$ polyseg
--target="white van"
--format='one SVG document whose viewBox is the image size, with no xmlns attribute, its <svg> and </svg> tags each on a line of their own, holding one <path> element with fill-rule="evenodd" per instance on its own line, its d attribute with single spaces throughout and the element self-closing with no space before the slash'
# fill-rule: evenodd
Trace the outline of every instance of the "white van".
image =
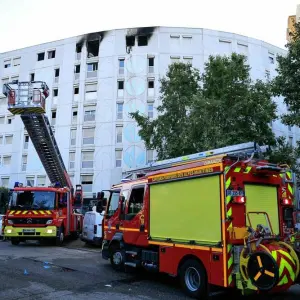
<svg viewBox="0 0 300 300">
<path fill-rule="evenodd" d="M 80 239 L 88 244 L 102 245 L 102 238 L 103 240 L 102 231 L 102 223 L 103 219 L 104 211 L 100 214 L 100 213 L 96 211 L 96 207 L 93 207 L 93 210 L 85 213 L 83 221 L 83 225 L 82 234 L 80 235 Z"/>
<path fill-rule="evenodd" d="M 3 224 L 4 225 L 3 223 L 5 215 L 0 215 L 0 239 L 4 238 L 3 237 L 3 228 L 4 230 L 3 226 L 4 228 Z"/>
</svg>

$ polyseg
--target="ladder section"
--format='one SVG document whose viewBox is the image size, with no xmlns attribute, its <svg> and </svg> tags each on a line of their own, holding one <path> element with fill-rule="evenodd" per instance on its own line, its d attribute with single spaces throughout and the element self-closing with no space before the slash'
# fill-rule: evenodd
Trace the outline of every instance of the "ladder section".
<svg viewBox="0 0 300 300">
<path fill-rule="evenodd" d="M 189 155 L 158 161 L 148 164 L 142 168 L 132 169 L 126 170 L 123 174 L 125 178 L 130 177 L 134 174 L 140 173 L 141 175 L 151 171 L 154 171 L 172 167 L 178 165 L 183 164 L 210 157 L 212 158 L 215 156 L 225 154 L 244 154 L 248 155 L 257 152 L 264 152 L 267 147 L 261 147 L 255 142 L 249 142 L 247 143 L 243 143 L 235 145 L 218 148 L 213 150 L 205 151 Z"/>
<path fill-rule="evenodd" d="M 52 184 L 59 183 L 63 187 L 67 186 L 67 187 L 71 188 L 67 179 L 67 172 L 62 158 L 53 133 L 51 126 L 48 119 L 46 115 L 40 114 L 21 114 L 21 118 L 28 133 L 38 155 L 49 178 Z"/>
</svg>

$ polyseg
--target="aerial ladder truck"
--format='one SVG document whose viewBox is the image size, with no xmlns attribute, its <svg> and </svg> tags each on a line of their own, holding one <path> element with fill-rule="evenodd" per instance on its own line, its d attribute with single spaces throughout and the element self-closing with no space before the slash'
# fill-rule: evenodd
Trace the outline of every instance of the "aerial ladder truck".
<svg viewBox="0 0 300 300">
<path fill-rule="evenodd" d="M 78 237 L 82 229 L 83 216 L 80 212 L 82 205 L 82 185 L 76 185 L 75 190 L 68 174 L 47 116 L 45 114 L 45 103 L 46 99 L 49 95 L 49 89 L 46 83 L 42 81 L 20 82 L 15 81 L 4 84 L 3 89 L 3 94 L 8 98 L 8 110 L 15 115 L 20 115 L 21 119 L 51 183 L 50 187 L 29 187 L 25 186 L 21 183 L 17 182 L 11 192 L 8 210 L 6 214 L 4 236 L 10 239 L 12 244 L 16 245 L 27 240 L 36 240 L 53 239 L 58 246 L 62 245 L 66 237 Z"/>
</svg>

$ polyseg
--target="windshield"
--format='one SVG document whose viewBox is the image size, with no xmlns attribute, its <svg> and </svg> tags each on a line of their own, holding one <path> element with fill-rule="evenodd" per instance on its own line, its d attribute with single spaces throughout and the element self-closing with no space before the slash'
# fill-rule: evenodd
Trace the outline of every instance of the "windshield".
<svg viewBox="0 0 300 300">
<path fill-rule="evenodd" d="M 55 203 L 55 192 L 41 191 L 26 191 L 22 192 L 13 192 L 10 198 L 9 208 L 12 209 L 17 209 L 21 210 L 32 209 L 36 210 L 37 209 L 42 209 L 49 210 L 54 209 Z"/>
<path fill-rule="evenodd" d="M 109 217 L 113 215 L 118 208 L 120 193 L 120 191 L 113 191 L 111 194 L 110 200 L 109 202 L 109 206 L 107 212 L 107 214 Z"/>
</svg>

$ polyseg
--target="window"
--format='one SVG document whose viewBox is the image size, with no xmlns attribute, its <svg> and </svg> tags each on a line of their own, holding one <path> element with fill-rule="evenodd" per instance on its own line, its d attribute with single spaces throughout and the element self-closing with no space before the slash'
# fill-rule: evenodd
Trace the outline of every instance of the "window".
<svg viewBox="0 0 300 300">
<path fill-rule="evenodd" d="M 117 119 L 119 120 L 123 119 L 123 103 L 117 103 Z"/>
<path fill-rule="evenodd" d="M 100 43 L 99 39 L 96 40 L 88 41 L 86 45 L 87 49 L 87 58 L 89 58 L 98 57 L 99 53 L 99 47 Z"/>
<path fill-rule="evenodd" d="M 26 135 L 24 137 L 24 149 L 28 149 L 29 143 L 29 137 L 30 136 Z"/>
<path fill-rule="evenodd" d="M 193 57 L 185 57 L 184 55 L 183 60 L 183 62 L 187 64 L 191 64 L 192 66 L 193 62 Z"/>
<path fill-rule="evenodd" d="M 16 83 L 20 82 L 19 81 L 19 76 L 12 76 L 11 78 L 11 82 L 12 81 Z"/>
<path fill-rule="evenodd" d="M 122 150 L 115 150 L 115 155 L 116 167 L 121 167 L 122 165 Z"/>
<path fill-rule="evenodd" d="M 289 145 L 292 146 L 293 146 L 293 137 L 291 135 L 289 138 Z"/>
<path fill-rule="evenodd" d="M 59 77 L 60 71 L 60 69 L 58 68 L 56 69 L 54 69 L 54 73 L 55 77 Z"/>
<path fill-rule="evenodd" d="M 76 44 L 76 59 L 78 60 L 82 59 L 81 58 L 82 44 Z"/>
<path fill-rule="evenodd" d="M 148 44 L 148 37 L 146 36 L 138 36 L 138 46 L 147 46 Z"/>
<path fill-rule="evenodd" d="M 37 176 L 37 186 L 39 187 L 46 186 L 46 176 Z"/>
<path fill-rule="evenodd" d="M 154 97 L 154 80 L 152 79 L 150 80 L 148 80 L 148 97 Z"/>
<path fill-rule="evenodd" d="M 154 73 L 154 57 L 149 57 L 148 60 L 148 73 Z"/>
<path fill-rule="evenodd" d="M 11 156 L 3 156 L 3 165 L 5 166 L 9 166 L 11 162 Z"/>
<path fill-rule="evenodd" d="M 77 117 L 78 113 L 77 110 L 74 109 L 72 112 L 72 123 L 77 123 Z"/>
<path fill-rule="evenodd" d="M 56 88 L 57 89 L 53 89 L 53 97 L 57 97 L 58 95 L 58 89 Z"/>
<path fill-rule="evenodd" d="M 26 177 L 26 186 L 30 186 L 33 187 L 34 185 L 35 178 L 31 176 L 27 176 L 29 177 Z"/>
<path fill-rule="evenodd" d="M 90 193 L 92 192 L 93 182 L 93 175 L 81 175 L 81 183 L 83 191 L 84 192 L 90 192 Z"/>
<path fill-rule="evenodd" d="M 153 117 L 153 111 L 154 107 L 153 104 L 148 104 L 148 118 L 152 119 Z"/>
<path fill-rule="evenodd" d="M 0 124 L 4 124 L 5 122 L 5 118 L 6 117 L 2 116 L 0 118 Z"/>
<path fill-rule="evenodd" d="M 87 122 L 91 121 L 95 121 L 95 115 L 96 111 L 95 108 L 86 108 L 85 112 L 84 113 L 84 121 Z"/>
<path fill-rule="evenodd" d="M 125 60 L 124 58 L 120 58 L 119 61 L 119 74 L 124 74 L 124 70 Z"/>
<path fill-rule="evenodd" d="M 84 128 L 83 131 L 83 144 L 85 145 L 90 144 L 94 144 L 94 136 L 95 128 Z"/>
<path fill-rule="evenodd" d="M 11 67 L 11 59 L 8 59 L 4 60 L 4 68 L 8 68 Z"/>
<path fill-rule="evenodd" d="M 34 81 L 35 79 L 35 73 L 30 73 L 29 78 L 30 76 L 30 81 Z"/>
<path fill-rule="evenodd" d="M 171 64 L 174 63 L 180 62 L 180 56 L 172 56 L 170 57 L 171 63 Z"/>
<path fill-rule="evenodd" d="M 152 150 L 147 150 L 146 155 L 147 163 L 152 163 L 154 160 L 154 151 Z"/>
<path fill-rule="evenodd" d="M 5 136 L 5 144 L 7 145 L 11 145 L 13 140 L 13 135 L 7 135 L 9 136 Z"/>
<path fill-rule="evenodd" d="M 8 188 L 9 186 L 9 177 L 2 177 L 1 180 L 1 186 L 4 187 Z"/>
<path fill-rule="evenodd" d="M 77 80 L 80 78 L 80 64 L 76 65 L 74 67 L 74 79 Z"/>
<path fill-rule="evenodd" d="M 98 63 L 99 62 L 96 62 L 92 63 L 88 63 L 87 66 L 87 78 L 96 77 L 97 77 Z"/>
<path fill-rule="evenodd" d="M 51 124 L 53 127 L 56 123 L 56 111 L 52 111 L 51 116 Z"/>
<path fill-rule="evenodd" d="M 78 95 L 79 93 L 79 86 L 75 86 L 77 87 L 74 87 L 74 95 Z"/>
<path fill-rule="evenodd" d="M 69 155 L 69 169 L 71 170 L 75 169 L 75 152 L 70 152 Z"/>
<path fill-rule="evenodd" d="M 192 36 L 190 35 L 182 35 L 182 40 L 184 45 L 190 45 L 192 41 Z"/>
<path fill-rule="evenodd" d="M 81 168 L 93 168 L 94 156 L 94 152 L 92 151 L 83 151 L 82 154 L 82 163 Z"/>
<path fill-rule="evenodd" d="M 128 204 L 128 207 L 126 215 L 126 220 L 130 220 L 132 219 L 139 213 L 143 206 L 144 197 L 144 193 L 145 187 L 143 186 L 139 186 L 137 187 L 133 187 L 131 192 Z"/>
<path fill-rule="evenodd" d="M 4 136 L 0 135 L 0 145 L 4 144 L 3 143 L 3 137 Z M 0 159 L 0 161 L 1 161 L 1 160 Z"/>
<path fill-rule="evenodd" d="M 13 61 L 13 66 L 19 66 L 21 61 L 21 57 L 16 57 L 18 58 L 14 58 Z"/>
<path fill-rule="evenodd" d="M 70 134 L 70 144 L 71 146 L 75 146 L 76 144 L 76 138 L 77 130 L 75 129 L 71 129 Z"/>
<path fill-rule="evenodd" d="M 123 127 L 119 126 L 117 126 L 116 129 L 116 143 L 122 143 Z"/>
<path fill-rule="evenodd" d="M 170 35 L 170 42 L 171 46 L 179 46 L 180 44 L 180 35 Z"/>
<path fill-rule="evenodd" d="M 274 64 L 274 57 L 273 56 L 269 56 L 269 60 L 270 64 Z"/>
<path fill-rule="evenodd" d="M 2 78 L 2 86 L 5 86 L 3 85 L 9 82 L 9 77 L 5 78 Z M 1 90 L 1 92 L 2 92 L 2 91 Z"/>
<path fill-rule="evenodd" d="M 22 158 L 21 171 L 26 171 L 27 167 L 27 155 L 23 155 Z"/>
<path fill-rule="evenodd" d="M 41 52 L 43 53 L 38 53 L 37 56 L 37 60 L 40 61 L 44 60 L 45 58 L 45 52 Z"/>
<path fill-rule="evenodd" d="M 12 124 L 13 117 L 8 117 L 7 120 L 7 124 Z"/>
<path fill-rule="evenodd" d="M 97 83 L 92 83 L 94 84 L 86 84 L 85 89 L 85 101 L 95 101 L 97 98 Z"/>
<path fill-rule="evenodd" d="M 117 96 L 120 97 L 124 97 L 124 82 L 125 81 L 122 80 L 118 81 L 118 87 Z"/>
<path fill-rule="evenodd" d="M 126 47 L 131 47 L 135 46 L 135 36 L 126 36 Z"/>
<path fill-rule="evenodd" d="M 48 51 L 48 59 L 52 59 L 55 58 L 56 50 L 52 50 Z"/>
</svg>

